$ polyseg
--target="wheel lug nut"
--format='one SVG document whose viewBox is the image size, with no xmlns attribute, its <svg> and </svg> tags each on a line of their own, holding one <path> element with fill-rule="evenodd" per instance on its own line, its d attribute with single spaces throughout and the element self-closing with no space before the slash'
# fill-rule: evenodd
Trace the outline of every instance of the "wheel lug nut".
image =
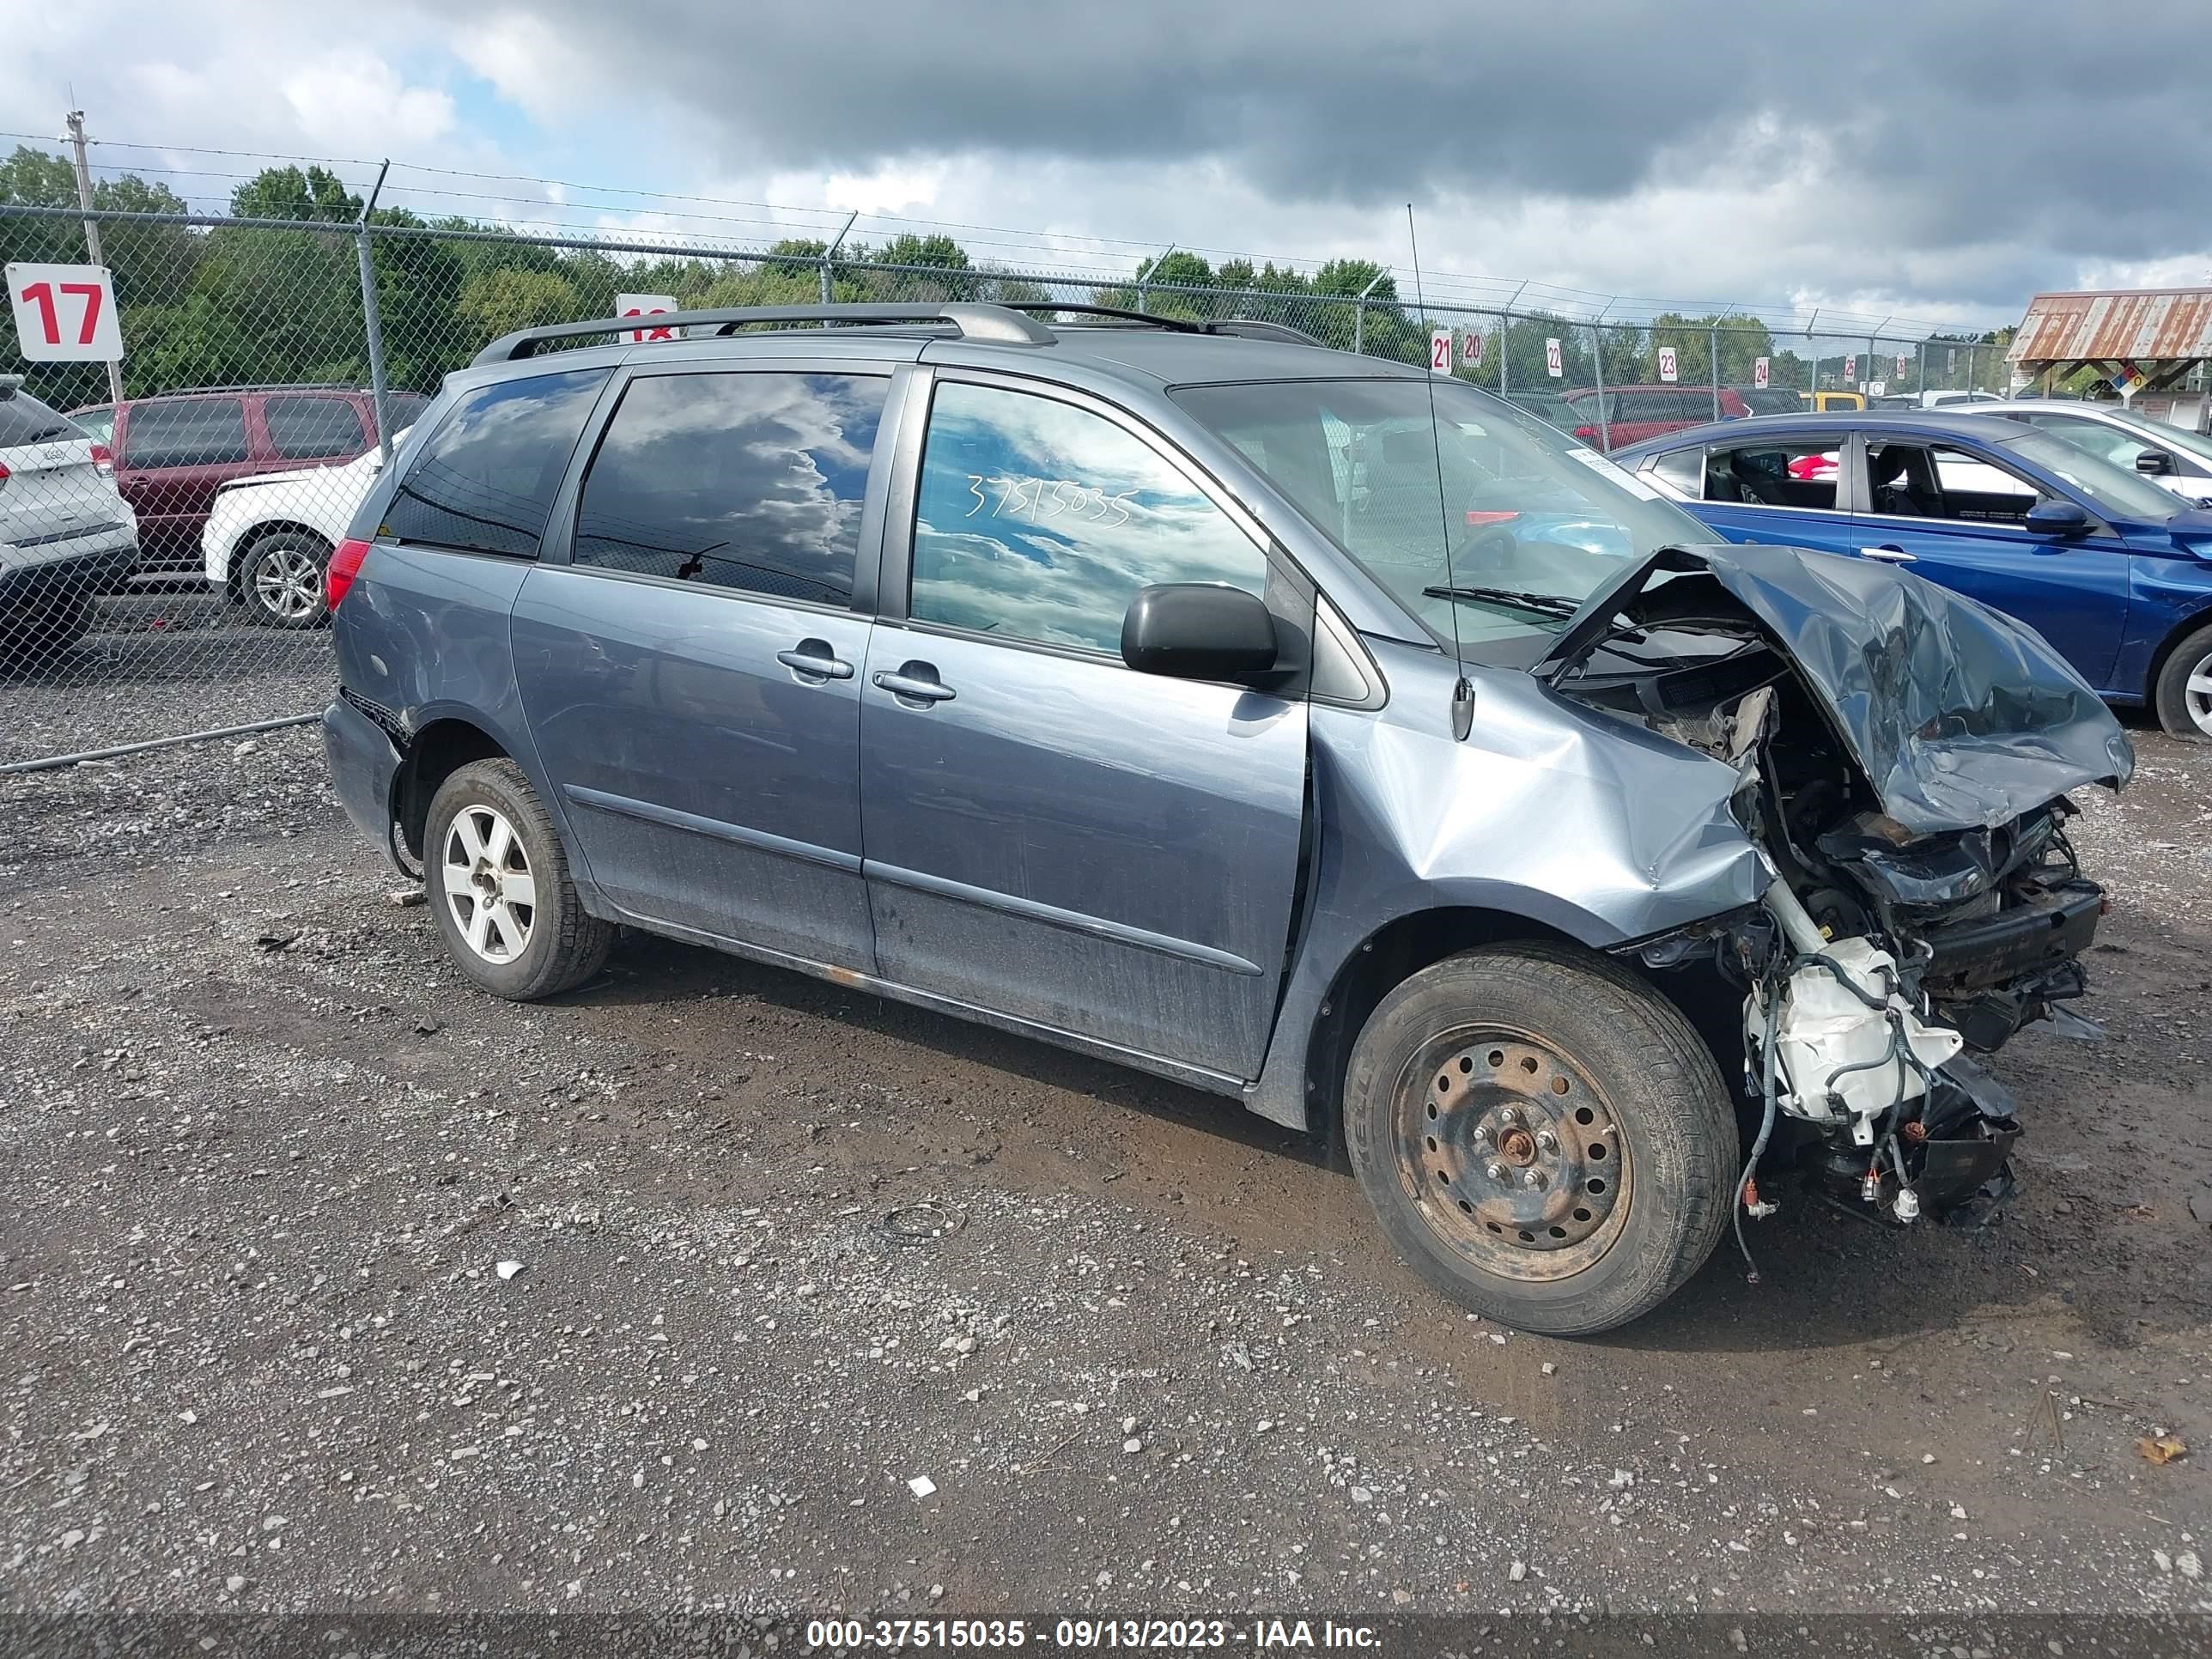
<svg viewBox="0 0 2212 1659">
<path fill-rule="evenodd" d="M 1486 1164 L 1485 1170 L 1486 1176 L 1493 1182 L 1504 1181 L 1505 1175 L 1505 1169 L 1502 1164 L 1494 1161 Z"/>
<path fill-rule="evenodd" d="M 1559 1143 L 1556 1134 L 1548 1128 L 1539 1133 L 1536 1138 L 1536 1144 L 1540 1150 L 1548 1152 L 1555 1152 L 1558 1148 Z"/>
<path fill-rule="evenodd" d="M 1541 1188 L 1545 1184 L 1545 1179 L 1541 1171 L 1531 1168 L 1524 1172 L 1522 1182 L 1525 1188 L 1532 1189 Z"/>
<path fill-rule="evenodd" d="M 1498 1121 L 1501 1126 L 1510 1128 L 1520 1122 L 1520 1115 L 1517 1109 L 1510 1105 L 1502 1108 L 1498 1115 Z"/>
</svg>

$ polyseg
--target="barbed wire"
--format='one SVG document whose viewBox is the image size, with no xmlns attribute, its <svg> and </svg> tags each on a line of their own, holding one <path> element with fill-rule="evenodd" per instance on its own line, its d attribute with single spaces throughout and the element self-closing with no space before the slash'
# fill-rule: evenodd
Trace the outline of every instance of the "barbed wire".
<svg viewBox="0 0 2212 1659">
<path fill-rule="evenodd" d="M 849 210 L 684 193 L 393 160 L 390 174 L 456 179 L 625 198 L 640 205 L 442 187 L 387 175 L 383 204 L 465 218 L 453 204 L 531 210 L 529 216 L 495 213 L 495 223 L 520 234 L 621 235 L 646 240 L 659 234 L 731 242 L 730 252 L 750 252 L 843 227 Z M 1428 273 L 1428 287 L 1437 300 L 1469 310 L 1488 306 L 1554 312 L 1567 320 L 1648 325 L 1664 315 L 1748 315 L 1782 333 L 1875 334 L 1894 330 L 1927 335 L 1978 335 L 1977 325 L 1870 313 L 1803 301 L 1697 300 L 1610 294 L 1567 284 L 1443 270 Z M 1133 254 L 1152 260 L 1167 251 L 1171 240 L 1057 232 L 863 211 L 851 216 L 863 234 L 956 234 L 970 251 L 986 251 L 1006 266 L 1036 276 L 1133 281 L 1136 274 L 1107 264 Z M 382 160 L 93 138 L 95 149 L 168 157 L 202 156 L 365 172 L 359 179 L 338 178 L 349 192 L 364 192 Z M 214 169 L 101 160 L 93 165 L 103 175 L 244 184 L 258 175 Z M 1308 278 L 1333 262 L 1308 256 L 1259 255 L 1212 246 L 1172 244 L 1198 257 L 1272 265 Z M 177 193 L 196 211 L 228 208 L 229 191 L 179 187 Z M 0 138 L 57 145 L 53 135 L 0 131 Z M 674 222 L 695 228 L 657 230 L 639 219 Z M 1407 276 L 1393 264 L 1371 261 L 1396 281 Z"/>
</svg>

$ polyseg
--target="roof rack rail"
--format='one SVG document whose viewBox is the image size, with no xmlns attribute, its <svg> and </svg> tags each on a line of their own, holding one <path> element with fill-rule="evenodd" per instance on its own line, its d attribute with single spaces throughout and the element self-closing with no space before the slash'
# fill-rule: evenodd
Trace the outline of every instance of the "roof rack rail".
<svg viewBox="0 0 2212 1659">
<path fill-rule="evenodd" d="M 1041 301 L 998 302 L 1008 310 L 1114 319 L 1171 331 L 1244 337 L 1326 346 L 1319 338 L 1288 325 L 1255 319 L 1194 319 L 1161 315 L 1127 308 L 1086 303 Z"/>
<path fill-rule="evenodd" d="M 1048 345 L 1057 338 L 1050 330 L 1010 307 L 988 303 L 846 304 L 732 307 L 652 314 L 651 319 L 610 318 L 516 331 L 489 343 L 472 361 L 472 367 L 527 359 L 543 344 L 620 332 L 641 326 L 698 329 L 725 336 L 744 327 L 763 325 L 831 324 L 950 324 L 963 339 L 1030 346 Z"/>
</svg>

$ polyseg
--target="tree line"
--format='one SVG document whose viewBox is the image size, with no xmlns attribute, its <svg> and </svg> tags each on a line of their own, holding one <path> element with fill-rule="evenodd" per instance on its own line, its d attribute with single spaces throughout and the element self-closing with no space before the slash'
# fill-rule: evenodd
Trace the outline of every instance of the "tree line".
<svg viewBox="0 0 2212 1659">
<path fill-rule="evenodd" d="M 368 373 L 355 233 L 364 204 L 326 168 L 269 167 L 232 191 L 231 216 L 283 221 L 298 229 L 107 222 L 100 230 L 127 349 L 121 375 L 130 397 L 194 386 L 276 380 L 366 385 Z M 520 328 L 614 316 L 617 293 L 664 293 L 688 309 L 817 302 L 827 244 L 789 238 L 754 259 L 614 254 L 591 248 L 557 248 L 467 217 L 425 218 L 404 208 L 378 207 L 369 221 L 392 232 L 371 240 L 389 384 L 427 392 L 495 337 Z M 955 301 L 1090 303 L 1192 320 L 1249 318 L 1287 323 L 1334 345 L 1413 364 L 1427 360 L 1431 321 L 1406 303 L 1388 270 L 1367 259 L 1334 258 L 1311 272 L 1237 258 L 1218 264 L 1183 250 L 1140 262 L 1126 282 L 1095 285 L 1043 281 L 977 261 L 950 235 L 904 234 L 877 245 L 848 244 L 830 264 L 831 298 L 841 302 Z M 1768 356 L 1774 386 L 1807 386 L 1813 365 L 1775 343 L 1764 322 L 1745 313 L 1693 317 L 1668 313 L 1647 325 L 1603 329 L 1602 368 L 1607 386 L 1655 381 L 1658 348 L 1674 346 L 1682 384 L 1706 384 L 1717 325 L 1723 384 L 1749 385 L 1755 357 Z M 1502 358 L 1513 391 L 1590 386 L 1598 366 L 1588 326 L 1540 313 L 1508 324 L 1437 309 L 1434 323 L 1484 327 L 1483 363 L 1454 373 L 1495 389 Z M 63 156 L 20 145 L 0 166 L 0 205 L 76 206 L 75 175 Z M 0 251 L 9 261 L 83 262 L 84 230 L 76 220 L 0 216 Z M 25 364 L 12 337 L 0 342 L 0 373 L 23 373 L 39 395 L 64 409 L 106 399 L 101 364 Z M 98 209 L 181 215 L 187 204 L 166 185 L 128 173 L 94 185 Z M 1547 376 L 1545 342 L 1562 341 L 1562 378 Z M 1838 358 L 1828 358 L 1822 384 L 1837 384 Z"/>
</svg>

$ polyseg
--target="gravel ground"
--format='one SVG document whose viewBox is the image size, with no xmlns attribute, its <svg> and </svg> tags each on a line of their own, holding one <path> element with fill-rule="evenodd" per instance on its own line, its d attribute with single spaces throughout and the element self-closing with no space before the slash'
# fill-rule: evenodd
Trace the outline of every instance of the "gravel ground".
<svg viewBox="0 0 2212 1659">
<path fill-rule="evenodd" d="M 321 629 L 295 632 L 247 625 L 240 613 L 203 588 L 139 592 L 100 599 L 94 629 L 76 647 L 28 665 L 0 641 L 0 765 L 316 712 L 327 699 L 334 672 L 328 635 Z"/>
<path fill-rule="evenodd" d="M 2084 862 L 2115 888 L 2086 1004 L 2101 1041 L 2028 1033 L 1998 1066 L 2030 1113 L 2023 1192 L 1998 1227 L 1888 1234 L 1801 1199 L 1753 1231 L 1763 1282 L 1724 1253 L 1666 1308 L 1609 1338 L 1565 1343 L 1499 1331 L 1438 1303 L 1382 1246 L 1340 1158 L 1203 1097 L 1085 1060 L 684 946 L 629 938 L 600 981 L 552 1005 L 515 1008 L 467 991 L 330 799 L 312 730 L 0 781 L 0 1611 L 598 1610 L 1501 1613 L 1597 1611 L 2212 1612 L 2212 1239 L 2211 754 L 2143 732 L 2137 787 L 2084 800 Z M 2162 1434 L 2191 1449 L 2160 1466 L 2136 1448 Z"/>
</svg>

